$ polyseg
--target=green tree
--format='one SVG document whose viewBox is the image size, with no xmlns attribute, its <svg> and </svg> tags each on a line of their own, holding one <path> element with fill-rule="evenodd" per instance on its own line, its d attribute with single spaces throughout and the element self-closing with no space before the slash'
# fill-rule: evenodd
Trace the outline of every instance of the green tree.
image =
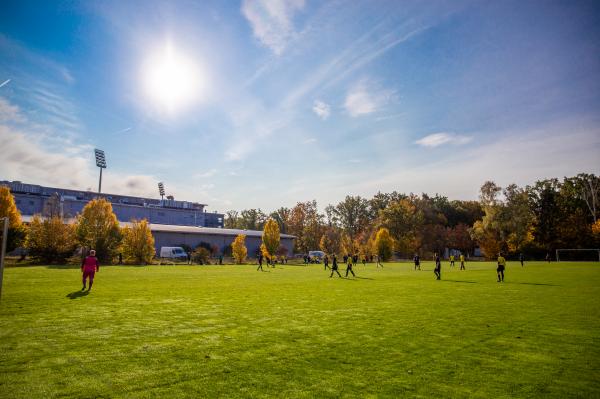
<svg viewBox="0 0 600 399">
<path fill-rule="evenodd" d="M 101 262 L 110 263 L 116 253 L 121 241 L 121 234 L 118 221 L 112 209 L 111 203 L 102 198 L 90 201 L 83 209 L 77 220 L 76 233 L 79 244 L 88 249 L 95 249 L 98 257 Z"/>
<path fill-rule="evenodd" d="M 121 246 L 124 257 L 127 262 L 144 265 L 151 263 L 153 258 L 155 255 L 155 243 L 148 223 L 146 219 L 140 220 L 142 221 L 133 220 L 131 226 L 122 229 L 122 235 L 123 237 Z"/>
</svg>

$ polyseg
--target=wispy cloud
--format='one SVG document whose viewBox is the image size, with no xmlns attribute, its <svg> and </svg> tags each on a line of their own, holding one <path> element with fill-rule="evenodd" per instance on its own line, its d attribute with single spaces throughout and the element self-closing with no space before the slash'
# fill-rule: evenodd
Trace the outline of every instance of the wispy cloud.
<svg viewBox="0 0 600 399">
<path fill-rule="evenodd" d="M 277 55 L 282 54 L 286 47 L 289 40 L 294 34 L 293 18 L 295 13 L 304 7 L 304 0 L 244 0 L 242 4 L 242 13 L 250 23 L 252 27 L 254 35 L 261 43 L 268 47 Z"/>
<path fill-rule="evenodd" d="M 213 169 L 215 168 L 202 172 L 201 172 L 194 175 L 193 178 L 197 179 L 201 179 L 210 177 L 214 176 L 217 172 L 217 169 Z"/>
<path fill-rule="evenodd" d="M 311 144 L 317 142 L 317 139 L 315 138 L 309 138 L 305 140 L 304 139 L 303 144 Z"/>
<path fill-rule="evenodd" d="M 22 114 L 19 107 L 10 103 L 9 101 L 2 97 L 0 97 L 0 121 L 5 123 L 9 122 L 13 122 L 20 123 L 25 122 L 25 118 Z"/>
<path fill-rule="evenodd" d="M 0 88 L 8 84 L 11 80 L 12 79 L 8 79 L 4 81 L 5 82 L 0 83 Z"/>
<path fill-rule="evenodd" d="M 325 120 L 329 117 L 331 112 L 330 107 L 328 104 L 320 100 L 315 100 L 315 101 L 312 108 L 313 112 L 322 119 Z"/>
<path fill-rule="evenodd" d="M 128 127 L 123 129 L 122 129 L 115 132 L 114 134 L 121 134 L 126 133 L 132 130 L 134 128 L 130 127 Z"/>
<path fill-rule="evenodd" d="M 349 115 L 355 117 L 372 113 L 379 110 L 390 102 L 395 97 L 395 92 L 392 90 L 382 88 L 370 81 L 363 79 L 353 86 L 348 92 L 345 101 L 344 106 Z"/>
<path fill-rule="evenodd" d="M 473 138 L 469 136 L 459 135 L 454 133 L 440 132 L 438 133 L 430 134 L 414 142 L 420 146 L 429 147 L 435 147 L 446 144 L 457 145 L 461 145 L 469 143 Z"/>
</svg>

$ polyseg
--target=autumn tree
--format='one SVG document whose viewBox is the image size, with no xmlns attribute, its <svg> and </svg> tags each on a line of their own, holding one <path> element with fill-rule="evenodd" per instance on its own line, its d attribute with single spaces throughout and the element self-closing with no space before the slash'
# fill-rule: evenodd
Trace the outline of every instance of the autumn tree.
<svg viewBox="0 0 600 399">
<path fill-rule="evenodd" d="M 144 265 L 151 263 L 153 258 L 155 255 L 155 243 L 148 223 L 146 219 L 140 220 L 142 221 L 133 220 L 130 227 L 126 227 L 122 229 L 123 240 L 122 238 L 121 250 L 126 261 L 131 263 Z"/>
<path fill-rule="evenodd" d="M 6 249 L 8 253 L 22 245 L 24 243 L 26 234 L 26 229 L 22 224 L 21 215 L 15 203 L 14 197 L 7 186 L 0 186 L 0 219 L 7 216 L 9 221 L 8 226 L 7 245 Z"/>
<path fill-rule="evenodd" d="M 381 225 L 386 228 L 393 238 L 396 243 L 396 247 L 399 251 L 404 253 L 413 252 L 419 247 L 418 235 L 422 228 L 424 217 L 422 211 L 418 210 L 416 206 L 408 199 L 403 199 L 398 201 L 394 201 L 387 206 L 384 210 L 380 211 Z"/>
<path fill-rule="evenodd" d="M 376 234 L 375 243 L 375 248 L 377 253 L 381 260 L 386 261 L 391 259 L 394 243 L 393 245 L 393 240 L 388 229 L 386 228 L 380 228 Z"/>
<path fill-rule="evenodd" d="M 322 236 L 324 228 L 323 223 L 323 215 L 319 214 L 316 201 L 301 202 L 297 203 L 291 210 L 289 220 L 289 233 L 296 236 L 295 247 L 295 251 L 305 253 L 311 250 L 314 250 L 319 247 L 320 240 Z"/>
<path fill-rule="evenodd" d="M 234 259 L 238 264 L 242 264 L 245 260 L 247 255 L 247 249 L 245 245 L 245 241 L 246 235 L 244 234 L 239 234 L 235 239 L 231 245 L 232 251 L 232 255 Z"/>
<path fill-rule="evenodd" d="M 275 256 L 280 245 L 280 235 L 279 226 L 277 222 L 271 218 L 265 223 L 262 238 L 262 242 L 268 254 L 268 257 L 272 259 Z"/>
<path fill-rule="evenodd" d="M 75 235 L 75 230 L 73 225 L 63 223 L 62 218 L 55 216 L 43 220 L 39 215 L 35 215 L 30 223 L 29 230 L 25 246 L 28 250 L 29 255 L 33 258 L 45 263 L 51 263 L 57 261 L 63 261 L 73 254 L 77 246 L 77 241 Z"/>
<path fill-rule="evenodd" d="M 288 234 L 288 225 L 291 212 L 289 208 L 282 207 L 271 213 L 270 217 L 276 221 L 279 226 L 280 232 L 284 234 Z"/>
<path fill-rule="evenodd" d="M 335 208 L 335 214 L 341 227 L 350 240 L 354 240 L 364 229 L 368 223 L 369 219 L 369 204 L 367 200 L 359 196 L 346 196 L 344 200 L 337 204 Z"/>
<path fill-rule="evenodd" d="M 82 212 L 78 217 L 76 229 L 77 238 L 81 246 L 90 249 L 95 249 L 98 257 L 101 262 L 109 263 L 113 258 L 120 244 L 121 236 L 118 220 L 113 212 L 111 203 L 102 198 L 92 200 L 83 208 Z"/>
<path fill-rule="evenodd" d="M 325 231 L 320 240 L 319 247 L 321 250 L 327 254 L 339 254 L 341 249 L 341 237 L 339 229 L 332 226 L 330 226 L 325 229 Z"/>
</svg>

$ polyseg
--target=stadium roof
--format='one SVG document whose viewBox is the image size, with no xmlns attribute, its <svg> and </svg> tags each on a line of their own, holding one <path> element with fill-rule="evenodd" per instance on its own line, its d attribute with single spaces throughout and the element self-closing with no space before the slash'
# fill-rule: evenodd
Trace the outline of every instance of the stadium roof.
<svg viewBox="0 0 600 399">
<path fill-rule="evenodd" d="M 262 237 L 263 232 L 256 230 L 231 229 L 221 228 L 202 227 L 177 225 L 155 224 L 149 224 L 150 228 L 152 232 L 164 232 L 188 234 L 202 234 L 215 235 L 236 236 L 240 234 L 244 234 L 250 237 Z M 34 216 L 29 215 L 22 215 L 22 222 L 29 223 Z M 119 222 L 121 227 L 127 227 L 131 226 L 132 222 Z M 296 238 L 295 236 L 287 234 L 280 234 L 280 238 Z M 77 222 L 75 218 L 64 219 L 69 224 Z"/>
</svg>

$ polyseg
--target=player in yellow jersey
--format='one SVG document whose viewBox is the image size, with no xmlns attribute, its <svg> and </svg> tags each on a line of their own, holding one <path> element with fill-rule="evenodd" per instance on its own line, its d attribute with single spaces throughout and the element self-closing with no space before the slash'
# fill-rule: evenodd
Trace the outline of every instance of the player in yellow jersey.
<svg viewBox="0 0 600 399">
<path fill-rule="evenodd" d="M 450 266 L 453 267 L 455 266 L 455 257 L 454 255 L 450 255 Z"/>
<path fill-rule="evenodd" d="M 505 259 L 502 255 L 502 253 L 499 253 L 497 261 L 498 262 L 497 273 L 498 278 L 497 282 L 503 282 L 504 280 L 504 272 L 506 264 L 506 260 Z"/>
<path fill-rule="evenodd" d="M 461 254 L 460 257 L 460 261 L 461 265 L 460 266 L 460 270 L 466 270 L 465 267 L 465 259 L 464 254 Z"/>
</svg>

